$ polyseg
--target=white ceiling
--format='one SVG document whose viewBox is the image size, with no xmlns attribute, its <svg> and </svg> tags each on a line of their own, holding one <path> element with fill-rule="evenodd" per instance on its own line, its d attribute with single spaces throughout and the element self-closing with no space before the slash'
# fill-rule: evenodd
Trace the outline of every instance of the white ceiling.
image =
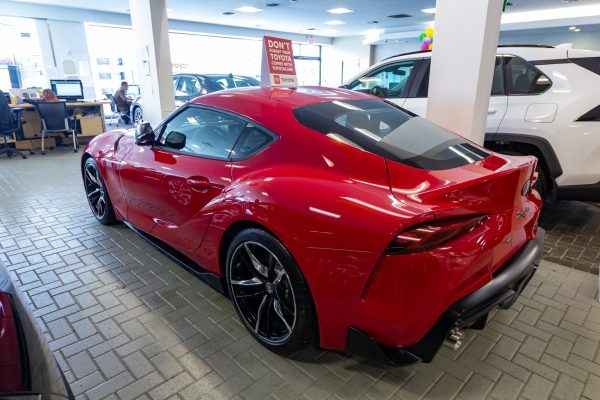
<svg viewBox="0 0 600 400">
<path fill-rule="evenodd" d="M 167 7 L 172 10 L 168 14 L 171 19 L 209 23 L 242 27 L 335 37 L 361 34 L 372 29 L 384 29 L 385 33 L 417 30 L 433 21 L 433 15 L 424 14 L 421 9 L 435 7 L 435 0 L 299 0 L 295 1 L 285 0 L 221 0 L 217 1 L 201 0 L 167 0 Z M 128 0 L 9 0 L 21 3 L 30 3 L 128 14 L 129 4 Z M 514 5 L 507 8 L 507 13 L 516 13 L 528 11 L 538 11 L 554 8 L 569 8 L 590 5 L 600 5 L 600 0 L 511 0 Z M 256 13 L 236 13 L 235 9 L 242 6 L 254 6 L 264 10 Z M 344 7 L 354 10 L 354 12 L 341 15 L 329 14 L 326 9 Z M 329 20 L 341 20 L 346 24 L 333 26 L 324 23 Z M 397 14 L 409 14 L 409 18 L 394 19 L 388 16 Z M 271 2 L 280 4 L 275 7 L 264 7 Z M 235 12 L 235 15 L 223 15 L 223 12 Z M 367 23 L 375 20 L 378 23 Z M 528 28 L 522 24 L 520 28 Z"/>
</svg>

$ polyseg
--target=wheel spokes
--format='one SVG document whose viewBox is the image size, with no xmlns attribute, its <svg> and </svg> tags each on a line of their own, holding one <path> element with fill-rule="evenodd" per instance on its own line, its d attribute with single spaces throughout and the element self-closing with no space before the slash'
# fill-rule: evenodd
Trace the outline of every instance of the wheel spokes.
<svg viewBox="0 0 600 400">
<path fill-rule="evenodd" d="M 250 247 L 248 243 L 244 243 L 244 246 L 245 250 L 251 261 L 252 265 L 257 272 L 266 277 L 268 277 L 268 271 L 269 273 L 268 267 L 267 267 L 261 263 L 255 255 L 250 249 Z"/>
<path fill-rule="evenodd" d="M 293 332 L 296 322 L 296 305 L 290 277 L 277 257 L 272 251 L 260 243 L 251 241 L 240 243 L 234 252 L 229 265 L 229 280 L 230 292 L 242 319 L 250 330 L 263 341 L 272 344 L 282 343 L 289 339 Z"/>
<path fill-rule="evenodd" d="M 268 296 L 268 295 L 265 294 L 261 302 L 257 312 L 256 321 L 254 329 L 255 334 L 256 332 L 257 334 L 260 326 L 261 316 L 263 312 Z"/>
<path fill-rule="evenodd" d="M 255 277 L 251 279 L 239 280 L 232 280 L 231 283 L 232 285 L 249 287 L 256 286 L 261 286 L 265 284 L 259 279 L 260 278 Z"/>
<path fill-rule="evenodd" d="M 280 303 L 277 299 L 273 299 L 273 309 L 275 313 L 281 320 L 284 324 L 289 333 L 291 333 L 292 329 L 284 317 L 281 308 Z"/>
</svg>

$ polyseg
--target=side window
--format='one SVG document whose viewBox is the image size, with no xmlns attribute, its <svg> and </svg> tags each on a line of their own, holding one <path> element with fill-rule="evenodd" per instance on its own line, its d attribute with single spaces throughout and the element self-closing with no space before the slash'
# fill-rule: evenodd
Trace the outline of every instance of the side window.
<svg viewBox="0 0 600 400">
<path fill-rule="evenodd" d="M 224 159 L 228 158 L 246 123 L 242 120 L 220 112 L 194 107 L 189 107 L 179 113 L 164 126 L 158 143 L 164 147 L 195 155 L 213 158 Z"/>
<path fill-rule="evenodd" d="M 188 96 L 193 95 L 200 92 L 201 88 L 200 83 L 196 77 L 190 76 L 181 76 L 178 85 L 176 89 L 176 96 Z"/>
<path fill-rule="evenodd" d="M 244 159 L 264 149 L 276 139 L 272 134 L 266 132 L 262 129 L 250 123 L 245 126 L 245 128 L 240 139 L 231 155 L 231 159 Z"/>
<path fill-rule="evenodd" d="M 234 77 L 234 82 L 236 87 L 249 87 L 251 86 L 250 83 L 242 79 L 235 79 Z"/>
<path fill-rule="evenodd" d="M 502 56 L 497 56 L 495 62 L 494 72 L 492 86 L 491 95 L 505 95 L 504 84 L 504 80 L 502 74 L 503 71 L 502 66 Z"/>
<path fill-rule="evenodd" d="M 502 56 L 497 56 L 495 61 L 494 74 L 493 78 L 491 95 L 500 95 L 504 94 L 504 87 L 502 75 Z M 427 61 L 426 68 L 423 78 L 420 83 L 417 91 L 414 97 L 420 98 L 424 98 L 428 97 L 428 93 L 430 73 L 430 63 L 431 62 Z"/>
<path fill-rule="evenodd" d="M 534 95 L 543 93 L 550 87 L 552 83 L 548 77 L 532 65 L 520 57 L 512 56 L 504 56 L 504 62 L 506 82 L 506 91 L 508 95 Z"/>
<path fill-rule="evenodd" d="M 375 87 L 380 87 L 383 91 L 383 97 L 406 97 L 408 88 L 407 84 L 417 62 L 417 60 L 408 60 L 387 65 L 376 70 L 356 80 L 349 85 L 349 89 L 369 93 Z"/>
</svg>

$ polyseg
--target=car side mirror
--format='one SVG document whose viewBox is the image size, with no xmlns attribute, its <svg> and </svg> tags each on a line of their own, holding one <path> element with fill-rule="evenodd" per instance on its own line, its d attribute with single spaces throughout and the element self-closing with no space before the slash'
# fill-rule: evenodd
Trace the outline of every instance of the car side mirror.
<svg viewBox="0 0 600 400">
<path fill-rule="evenodd" d="M 186 136 L 176 131 L 172 131 L 166 136 L 165 141 L 165 146 L 175 149 L 180 150 L 184 148 L 186 144 Z"/>
<path fill-rule="evenodd" d="M 152 127 L 149 122 L 142 122 L 136 127 L 135 138 L 135 143 L 141 146 L 152 145 L 155 140 L 155 135 Z"/>
<path fill-rule="evenodd" d="M 349 85 L 348 84 L 344 84 L 344 85 L 339 86 L 339 88 L 344 89 L 349 89 Z"/>
</svg>

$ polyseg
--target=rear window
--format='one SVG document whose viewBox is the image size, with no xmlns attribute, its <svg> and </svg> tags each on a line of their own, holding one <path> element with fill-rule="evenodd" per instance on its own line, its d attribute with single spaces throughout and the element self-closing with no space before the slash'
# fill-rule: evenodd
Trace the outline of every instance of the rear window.
<svg viewBox="0 0 600 400">
<path fill-rule="evenodd" d="M 361 149 L 416 168 L 432 170 L 448 169 L 458 167 L 478 161 L 490 155 L 489 152 L 442 128 L 382 100 L 349 100 L 317 103 L 294 109 L 294 115 L 300 123 L 333 139 Z"/>
</svg>

